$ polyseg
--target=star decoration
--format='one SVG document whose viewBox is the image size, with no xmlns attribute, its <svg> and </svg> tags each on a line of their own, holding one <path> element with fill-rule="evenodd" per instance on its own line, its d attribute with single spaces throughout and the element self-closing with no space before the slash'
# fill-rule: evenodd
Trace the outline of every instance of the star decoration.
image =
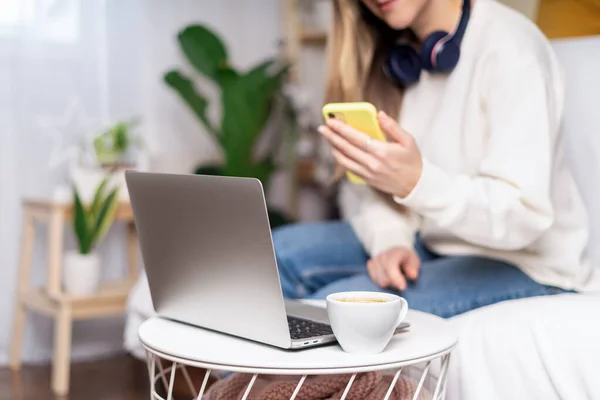
<svg viewBox="0 0 600 400">
<path fill-rule="evenodd" d="M 53 117 L 41 116 L 36 119 L 36 125 L 43 130 L 44 136 L 48 137 L 51 143 L 48 164 L 49 170 L 54 170 L 66 165 L 71 169 L 79 163 L 95 163 L 93 151 L 86 151 L 97 134 L 98 121 L 90 118 L 80 101 L 74 97 L 68 103 L 63 115 Z"/>
</svg>

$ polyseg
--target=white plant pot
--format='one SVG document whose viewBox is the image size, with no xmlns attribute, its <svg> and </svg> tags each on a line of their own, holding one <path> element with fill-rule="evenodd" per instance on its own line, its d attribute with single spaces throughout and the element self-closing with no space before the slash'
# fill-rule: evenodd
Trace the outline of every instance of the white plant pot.
<svg viewBox="0 0 600 400">
<path fill-rule="evenodd" d="M 66 292 L 71 295 L 80 296 L 90 295 L 96 292 L 100 284 L 100 262 L 98 254 L 94 253 L 84 255 L 77 252 L 72 251 L 65 254 L 63 273 L 63 285 Z"/>
</svg>

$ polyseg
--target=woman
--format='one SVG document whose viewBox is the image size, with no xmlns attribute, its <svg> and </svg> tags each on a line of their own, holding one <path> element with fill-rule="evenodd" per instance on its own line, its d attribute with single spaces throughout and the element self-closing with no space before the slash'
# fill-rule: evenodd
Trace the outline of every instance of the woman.
<svg viewBox="0 0 600 400">
<path fill-rule="evenodd" d="M 547 40 L 530 20 L 492 0 L 461 3 L 455 0 L 335 0 L 327 95 L 327 102 L 368 101 L 380 109 L 379 122 L 390 141 L 379 142 L 337 120 L 329 120 L 319 130 L 332 146 L 332 152 L 339 166 L 365 179 L 366 185 L 345 182 L 341 194 L 342 210 L 348 221 L 299 224 L 274 231 L 274 240 L 284 295 L 289 298 L 323 298 L 329 293 L 351 290 L 384 290 L 398 293 L 407 299 L 412 308 L 447 317 L 504 300 L 596 288 L 599 282 L 586 254 L 588 232 L 585 209 L 563 157 L 559 127 L 563 105 L 563 84 L 559 66 Z"/>
</svg>

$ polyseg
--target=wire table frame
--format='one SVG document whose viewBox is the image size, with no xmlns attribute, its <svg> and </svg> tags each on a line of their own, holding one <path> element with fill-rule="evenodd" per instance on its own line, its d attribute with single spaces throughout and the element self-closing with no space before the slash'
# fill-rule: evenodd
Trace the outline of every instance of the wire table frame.
<svg viewBox="0 0 600 400">
<path fill-rule="evenodd" d="M 150 381 L 150 400 L 174 400 L 173 390 L 177 372 L 183 375 L 190 394 L 189 399 L 201 400 L 205 394 L 211 373 L 215 371 L 234 369 L 227 366 L 206 364 L 194 362 L 191 366 L 188 360 L 175 361 L 164 355 L 159 355 L 146 348 L 148 370 Z M 430 360 L 426 361 L 419 378 L 417 387 L 412 397 L 413 400 L 424 398 L 435 400 L 444 400 L 446 393 L 447 372 L 450 360 L 451 350 Z M 360 372 L 348 373 L 349 379 L 342 396 L 340 400 L 345 400 L 358 374 L 362 372 L 382 371 L 389 369 L 394 371 L 394 375 L 383 400 L 388 400 L 392 394 L 395 387 L 403 372 L 409 367 L 421 363 L 416 361 L 414 365 L 409 363 L 402 366 L 375 366 L 366 368 Z M 272 370 L 268 372 L 280 375 L 288 373 L 299 376 L 298 382 L 289 400 L 295 400 L 307 378 L 311 375 L 319 375 L 332 374 L 332 372 L 325 370 L 303 371 L 299 374 L 292 371 Z M 432 363 L 437 360 L 441 362 L 440 375 L 434 376 L 435 384 L 431 397 L 423 397 L 426 378 L 431 377 Z M 193 382 L 187 369 L 188 366 L 198 367 L 202 364 L 206 370 L 203 381 L 199 388 Z M 247 400 L 257 379 L 260 375 L 266 373 L 258 370 L 246 369 L 247 373 L 252 373 L 252 377 L 241 400 Z M 160 384 L 167 393 L 165 398 L 157 391 Z M 168 365 L 164 367 L 162 360 L 168 361 Z M 335 371 L 336 374 L 344 371 Z"/>
<path fill-rule="evenodd" d="M 210 376 L 224 372 L 249 374 L 250 379 L 241 400 L 249 399 L 256 382 L 261 375 L 287 376 L 298 380 L 289 400 L 295 400 L 310 376 L 347 375 L 348 380 L 340 400 L 346 400 L 353 385 L 361 373 L 379 371 L 392 377 L 383 400 L 390 399 L 400 378 L 410 379 L 416 386 L 410 399 L 417 400 L 441 400 L 445 398 L 447 377 L 451 354 L 457 342 L 457 337 L 444 320 L 428 314 L 411 311 L 408 315 L 411 325 L 411 331 L 396 335 L 386 350 L 378 355 L 362 356 L 345 354 L 336 344 L 297 352 L 287 352 L 257 343 L 155 317 L 144 322 L 139 329 L 140 341 L 146 352 L 151 400 L 176 400 L 173 393 L 176 377 L 183 378 L 191 399 L 201 400 L 205 397 Z M 192 381 L 188 367 L 206 369 L 202 383 Z"/>
</svg>

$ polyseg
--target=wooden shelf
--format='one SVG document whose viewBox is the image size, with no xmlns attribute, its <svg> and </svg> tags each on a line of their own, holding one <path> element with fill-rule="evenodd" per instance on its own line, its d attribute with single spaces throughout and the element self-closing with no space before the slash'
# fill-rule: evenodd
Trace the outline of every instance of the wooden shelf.
<svg viewBox="0 0 600 400">
<path fill-rule="evenodd" d="M 20 261 L 18 271 L 18 290 L 16 294 L 11 344 L 10 365 L 12 370 L 18 370 L 21 366 L 21 351 L 26 312 L 30 310 L 49 316 L 54 320 L 54 350 L 51 385 L 55 394 L 61 396 L 68 394 L 69 388 L 70 362 L 72 324 L 74 320 L 99 318 L 126 313 L 128 293 L 137 280 L 138 270 L 137 238 L 131 205 L 125 202 L 120 203 L 115 216 L 116 221 L 126 222 L 127 230 L 127 246 L 128 272 L 120 281 L 104 283 L 97 292 L 89 296 L 75 296 L 65 292 L 62 287 L 64 227 L 73 219 L 73 204 L 69 202 L 62 202 L 51 199 L 24 199 L 23 206 Z M 33 286 L 30 281 L 30 275 L 36 235 L 35 230 L 37 224 L 44 224 L 47 231 L 47 281 L 44 287 Z"/>
<path fill-rule="evenodd" d="M 131 286 L 128 281 L 121 282 L 107 283 L 101 286 L 97 293 L 89 296 L 75 296 L 64 293 L 57 297 L 51 296 L 45 288 L 30 289 L 20 294 L 20 300 L 31 309 L 43 314 L 50 316 L 54 316 L 65 303 L 69 305 L 73 319 L 82 319 L 97 318 L 121 314 L 125 313 L 128 294 Z"/>
<path fill-rule="evenodd" d="M 23 203 L 37 219 L 42 220 L 48 219 L 52 212 L 56 211 L 62 214 L 66 220 L 72 219 L 73 203 L 57 202 L 42 199 L 30 198 L 24 200 Z M 130 222 L 133 221 L 133 212 L 129 203 L 125 202 L 119 202 L 115 215 L 115 220 L 126 221 Z"/>
<path fill-rule="evenodd" d="M 297 167 L 297 179 L 299 183 L 306 184 L 315 184 L 316 182 L 314 160 L 300 160 Z"/>
<path fill-rule="evenodd" d="M 300 42 L 311 45 L 322 45 L 326 44 L 328 35 L 327 36 L 327 32 L 304 30 L 300 33 Z"/>
</svg>

